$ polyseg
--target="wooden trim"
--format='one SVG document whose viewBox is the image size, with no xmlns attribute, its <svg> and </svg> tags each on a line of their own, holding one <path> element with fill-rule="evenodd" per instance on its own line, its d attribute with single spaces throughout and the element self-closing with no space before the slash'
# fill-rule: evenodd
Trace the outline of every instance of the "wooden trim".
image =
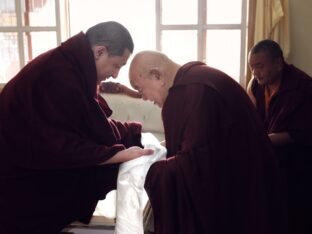
<svg viewBox="0 0 312 234">
<path fill-rule="evenodd" d="M 102 82 L 99 88 L 99 91 L 103 93 L 123 94 L 124 94 L 131 97 L 136 98 L 142 98 L 142 95 L 138 92 L 129 88 L 126 86 L 116 82 Z"/>
<path fill-rule="evenodd" d="M 28 32 L 25 32 L 27 44 L 28 52 L 28 60 L 32 60 L 33 58 L 32 40 L 31 32 L 30 31 L 26 31 Z M 25 26 L 28 27 L 30 26 L 30 22 L 29 17 L 30 12 L 32 9 L 31 10 L 31 5 L 29 0 L 25 0 L 25 10 L 24 14 Z"/>
<path fill-rule="evenodd" d="M 1 92 L 5 85 L 4 83 L 0 83 L 0 92 Z"/>
<path fill-rule="evenodd" d="M 246 71 L 246 76 L 245 87 L 247 87 L 249 82 L 250 81 L 252 76 L 248 64 L 248 54 L 250 50 L 254 44 L 254 40 L 255 22 L 256 8 L 257 0 L 251 0 L 249 1 L 248 16 L 248 33 L 247 52 Z"/>
</svg>

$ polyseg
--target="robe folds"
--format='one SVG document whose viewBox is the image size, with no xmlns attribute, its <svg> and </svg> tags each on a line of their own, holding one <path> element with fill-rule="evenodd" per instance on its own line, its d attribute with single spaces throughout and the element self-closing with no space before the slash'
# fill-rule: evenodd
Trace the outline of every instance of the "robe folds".
<svg viewBox="0 0 312 234">
<path fill-rule="evenodd" d="M 77 220 L 87 223 L 90 219 L 99 199 L 105 198 L 106 193 L 117 187 L 118 164 L 98 166 L 121 150 L 134 145 L 141 146 L 141 124 L 136 122 L 129 122 L 123 123 L 109 118 L 112 112 L 106 102 L 97 92 L 97 76 L 93 53 L 85 35 L 81 32 L 63 43 L 58 47 L 38 56 L 22 69 L 4 88 L 0 94 L 0 229 L 9 229 L 12 234 L 56 233 L 63 227 L 73 221 Z"/>
<path fill-rule="evenodd" d="M 162 110 L 167 151 L 167 159 L 154 163 L 149 170 L 145 182 L 145 188 L 150 199 L 154 214 L 155 234 L 229 234 L 270 234 L 285 233 L 284 186 L 282 182 L 277 161 L 259 118 L 248 96 L 238 83 L 224 73 L 199 62 L 190 62 L 181 67 L 178 71 Z"/>
<path fill-rule="evenodd" d="M 288 186 L 290 217 L 290 233 L 312 233 L 311 221 L 312 199 L 312 191 L 311 187 L 312 181 L 312 91 L 312 78 L 294 66 L 285 63 L 283 70 L 282 78 L 279 90 L 273 96 L 270 101 L 267 115 L 265 112 L 265 99 L 264 95 L 265 89 L 263 86 L 258 84 L 256 80 L 252 80 L 251 89 L 256 101 L 256 105 L 259 115 L 264 123 L 265 130 L 268 134 L 282 132 L 288 132 L 295 142 L 273 147 L 276 153 L 284 175 L 286 179 Z"/>
</svg>

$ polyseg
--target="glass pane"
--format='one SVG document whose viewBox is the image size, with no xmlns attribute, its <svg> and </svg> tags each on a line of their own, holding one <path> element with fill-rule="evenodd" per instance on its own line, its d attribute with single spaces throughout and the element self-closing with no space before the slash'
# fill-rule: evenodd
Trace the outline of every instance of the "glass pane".
<svg viewBox="0 0 312 234">
<path fill-rule="evenodd" d="M 17 40 L 17 33 L 0 33 L 0 83 L 5 83 L 11 79 L 18 71 L 20 66 L 19 62 L 19 58 Z"/>
<path fill-rule="evenodd" d="M 15 7 L 15 1 L 9 0 L 1 0 L 0 3 L 0 26 L 16 26 L 16 22 L 17 22 L 16 18 Z"/>
<path fill-rule="evenodd" d="M 198 14 L 197 16 L 198 9 L 197 0 L 162 0 L 162 10 L 161 8 L 162 14 L 162 24 L 197 24 L 198 20 Z"/>
<path fill-rule="evenodd" d="M 34 58 L 40 54 L 48 50 L 56 47 L 57 43 L 56 32 L 33 32 L 29 33 L 24 33 L 23 37 L 24 41 L 24 45 L 25 51 L 24 50 L 25 56 L 25 63 L 27 63 Z"/>
<path fill-rule="evenodd" d="M 170 31 L 162 31 L 161 47 L 162 52 L 166 54 L 167 55 L 176 62 L 182 65 L 183 64 L 190 61 L 194 61 L 197 60 L 197 31 L 195 30 L 183 30 L 175 31 L 170 30 Z"/>
<path fill-rule="evenodd" d="M 124 25 L 132 35 L 134 43 L 134 50 L 139 51 L 145 49 L 155 49 L 156 39 L 155 5 L 154 1 L 140 0 L 98 0 L 88 0 L 88 4 L 86 4 L 86 0 L 74 0 L 70 2 L 70 20 L 71 36 L 83 30 L 85 31 L 90 27 L 98 23 L 106 21 L 116 21 Z"/>
<path fill-rule="evenodd" d="M 210 24 L 240 24 L 241 22 L 242 6 L 242 0 L 207 0 L 207 23 Z"/>
<path fill-rule="evenodd" d="M 55 2 L 55 0 L 24 0 L 26 1 L 22 1 L 23 16 L 23 25 L 28 26 L 55 26 L 56 24 Z"/>
<path fill-rule="evenodd" d="M 207 50 L 206 55 L 206 61 L 207 65 L 214 67 L 221 70 L 226 73 L 232 77 L 237 81 L 239 81 L 240 69 L 240 63 L 241 37 L 240 30 L 207 30 L 207 42 L 206 46 Z"/>
</svg>

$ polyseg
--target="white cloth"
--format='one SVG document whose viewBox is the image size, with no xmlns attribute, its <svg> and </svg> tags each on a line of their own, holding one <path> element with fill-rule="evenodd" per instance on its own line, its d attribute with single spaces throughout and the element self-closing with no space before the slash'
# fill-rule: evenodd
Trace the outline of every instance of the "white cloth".
<svg viewBox="0 0 312 234">
<path fill-rule="evenodd" d="M 154 149 L 154 154 L 152 155 L 145 156 L 120 164 L 117 184 L 116 219 L 115 234 L 144 234 L 143 221 L 143 211 L 146 204 L 147 204 L 148 198 L 144 189 L 145 177 L 150 166 L 157 161 L 165 158 L 166 152 L 166 148 L 161 145 L 157 139 L 150 133 L 142 133 L 142 145 L 146 148 L 150 148 Z"/>
</svg>

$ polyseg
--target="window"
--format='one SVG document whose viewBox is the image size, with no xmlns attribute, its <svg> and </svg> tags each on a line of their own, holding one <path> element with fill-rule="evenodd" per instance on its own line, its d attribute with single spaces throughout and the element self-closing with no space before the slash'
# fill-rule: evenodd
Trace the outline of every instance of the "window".
<svg viewBox="0 0 312 234">
<path fill-rule="evenodd" d="M 247 10 L 247 0 L 130 0 L 89 0 L 87 5 L 83 0 L 71 0 L 69 8 L 70 10 L 70 16 L 71 34 L 75 34 L 81 30 L 85 30 L 92 25 L 102 21 L 114 20 L 120 22 L 128 28 L 133 37 L 135 48 L 134 53 L 144 49 L 162 51 L 174 60 L 181 64 L 194 60 L 202 61 L 227 73 L 240 83 L 244 85 L 245 73 L 245 57 L 247 22 L 246 24 Z M 127 76 L 128 66 L 121 69 L 118 79 L 119 82 L 128 84 Z"/>
<path fill-rule="evenodd" d="M 157 49 L 163 52 L 182 64 L 191 60 L 197 60 L 205 62 L 208 65 L 219 69 L 227 73 L 240 83 L 244 85 L 245 73 L 245 56 L 247 24 L 247 0 L 200 0 L 196 1 L 192 0 L 157 0 L 157 27 Z"/>
<path fill-rule="evenodd" d="M 58 45 L 61 41 L 60 18 L 60 0 L 2 0 L 0 3 L 0 42 L 1 46 L 0 51 L 0 83 L 5 83 L 10 79 L 27 63 L 41 53 Z"/>
<path fill-rule="evenodd" d="M 143 50 L 156 50 L 156 23 L 155 0 L 89 0 L 87 5 L 85 0 L 70 0 L 69 4 L 70 26 L 71 30 L 69 34 L 73 35 L 82 31 L 86 31 L 87 29 L 95 24 L 105 21 L 116 21 L 124 25 L 131 33 L 134 43 L 134 53 Z M 128 79 L 128 70 L 131 57 L 129 58 L 128 64 L 121 68 L 118 77 L 116 81 L 124 84 L 130 86 Z"/>
<path fill-rule="evenodd" d="M 17 0 L 2 0 L 0 4 L 1 16 L 0 31 L 1 52 L 0 83 L 5 82 L 10 78 L 25 64 L 39 53 L 51 48 L 60 43 L 62 30 L 72 36 L 87 29 L 97 23 L 111 20 L 121 22 L 130 32 L 135 43 L 134 53 L 144 50 L 157 50 L 163 52 L 180 64 L 194 60 L 202 61 L 227 73 L 240 83 L 244 85 L 245 71 L 247 16 L 247 6 L 248 0 L 124 0 Z M 120 72 L 117 81 L 128 85 L 128 63 Z M 66 17 L 62 17 L 62 6 L 66 11 Z M 30 16 L 30 20 L 21 14 Z M 45 43 L 40 43 L 43 37 Z"/>
</svg>

